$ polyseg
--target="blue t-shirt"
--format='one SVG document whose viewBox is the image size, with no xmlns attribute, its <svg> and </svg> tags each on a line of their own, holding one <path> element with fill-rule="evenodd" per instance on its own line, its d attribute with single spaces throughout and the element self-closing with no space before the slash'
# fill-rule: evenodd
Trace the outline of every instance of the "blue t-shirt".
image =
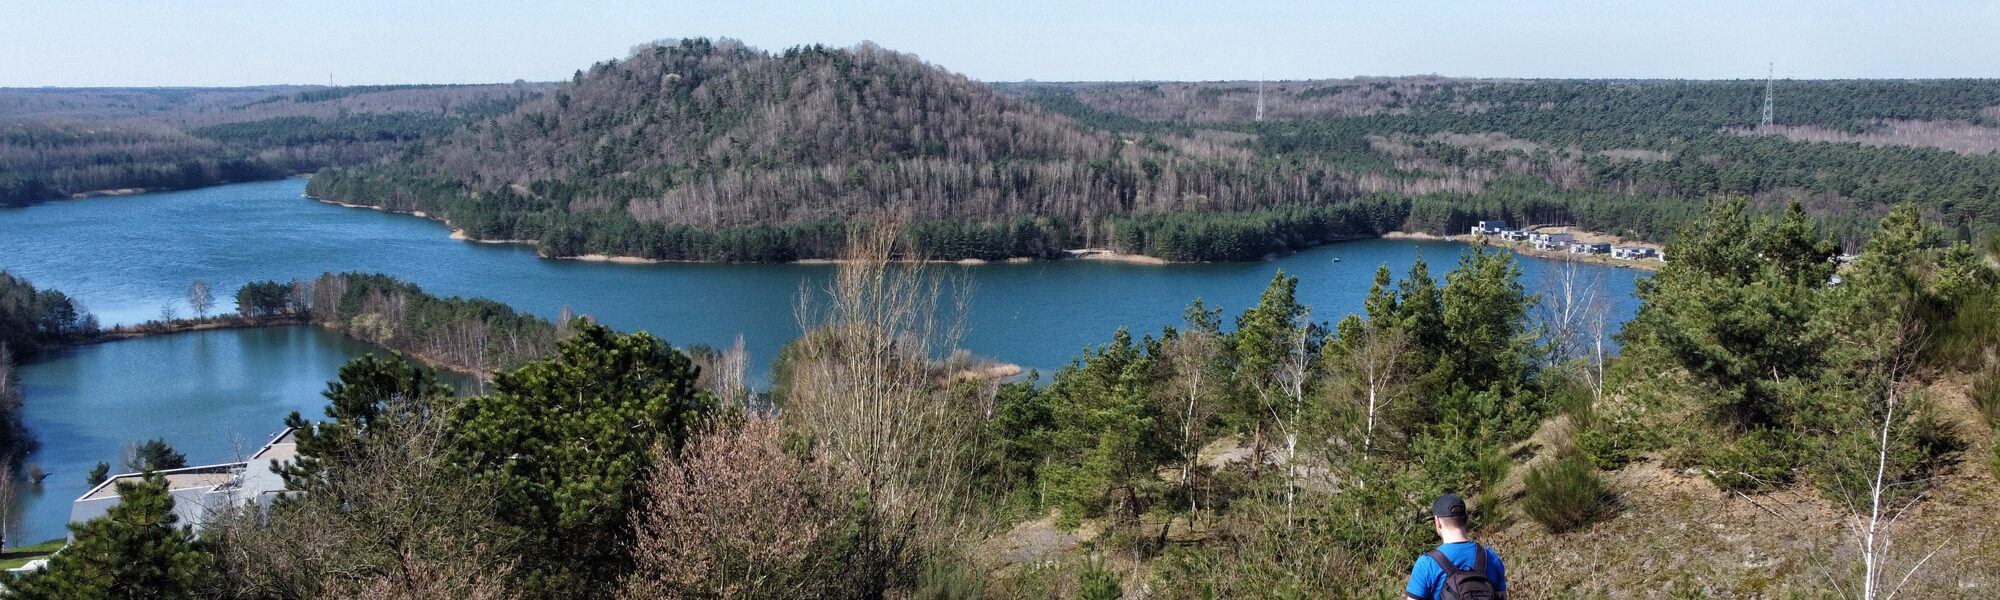
<svg viewBox="0 0 2000 600">
<path fill-rule="evenodd" d="M 1410 597 L 1429 599 L 1437 598 L 1446 577 L 1444 570 L 1434 559 L 1427 555 L 1420 555 L 1415 561 L 1406 591 Z M 1437 547 L 1460 569 L 1469 570 L 1474 566 L 1473 542 L 1468 541 L 1441 545 Z M 1478 546 L 1486 552 L 1487 576 L 1494 583 L 1496 592 L 1505 592 L 1507 588 L 1504 567 L 1499 557 L 1489 548 Z"/>
</svg>

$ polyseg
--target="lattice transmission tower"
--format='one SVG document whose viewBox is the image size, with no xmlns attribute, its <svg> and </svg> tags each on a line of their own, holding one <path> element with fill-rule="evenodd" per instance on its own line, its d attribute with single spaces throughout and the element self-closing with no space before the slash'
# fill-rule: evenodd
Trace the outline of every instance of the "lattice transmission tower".
<svg viewBox="0 0 2000 600">
<path fill-rule="evenodd" d="M 1760 129 L 1767 129 L 1773 126 L 1774 122 L 1773 90 L 1774 88 L 1774 62 L 1768 67 L 1767 76 L 1767 83 L 1760 125 Z"/>
<path fill-rule="evenodd" d="M 1255 121 L 1260 122 L 1263 120 L 1265 109 L 1264 81 L 1261 77 L 1258 86 L 1258 93 L 1256 107 Z"/>
</svg>

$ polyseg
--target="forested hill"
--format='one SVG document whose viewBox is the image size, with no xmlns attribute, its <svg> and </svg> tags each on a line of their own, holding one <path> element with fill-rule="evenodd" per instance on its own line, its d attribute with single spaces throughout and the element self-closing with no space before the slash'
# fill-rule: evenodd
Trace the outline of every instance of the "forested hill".
<svg viewBox="0 0 2000 600">
<path fill-rule="evenodd" d="M 1855 251 L 1892 204 L 1912 203 L 1958 238 L 1975 239 L 2000 223 L 2000 80 L 1778 82 L 1773 126 L 1761 126 L 1764 81 L 1468 80 L 1427 77 L 1268 83 L 1264 87 L 1265 118 L 1258 120 L 1258 82 L 1026 84 L 987 85 L 869 43 L 848 50 L 809 46 L 769 54 L 729 40 L 698 39 L 642 46 L 626 59 L 601 62 L 513 112 L 424 141 L 390 161 L 320 173 L 309 187 L 315 197 L 442 217 L 478 240 L 535 240 L 546 257 L 606 254 L 671 260 L 780 261 L 837 255 L 851 228 L 889 218 L 907 229 L 914 254 L 946 259 L 1057 255 L 1063 248 L 1104 247 L 1176 260 L 1241 260 L 1334 239 L 1399 229 L 1454 234 L 1479 219 L 1576 227 L 1664 242 L 1717 196 L 1748 196 L 1753 212 L 1775 214 L 1796 200 L 1830 237 Z"/>
<path fill-rule="evenodd" d="M 1001 84 L 1001 88 L 1101 129 L 1133 135 L 1219 129 L 1244 134 L 1262 158 L 1314 156 L 1385 176 L 1415 173 L 1453 179 L 1476 191 L 1411 217 L 1414 228 L 1460 231 L 1465 219 L 1503 218 L 1511 222 L 1567 224 L 1655 239 L 1667 237 L 1711 196 L 1750 196 L 1762 212 L 1774 214 L 1797 198 L 1828 233 L 1855 251 L 1893 203 L 1915 202 L 1931 220 L 1968 239 L 2000 223 L 2000 79 L 1771 81 L 1773 125 L 1760 125 L 1768 82 L 1653 80 L 1483 80 L 1406 77 L 1267 82 Z M 1265 117 L 1256 120 L 1261 86 Z"/>
<path fill-rule="evenodd" d="M 522 101 L 534 97 L 549 85 L 520 82 L 500 85 L 278 86 L 234 88 L 0 88 L 0 206 L 23 205 L 43 200 L 123 190 L 186 189 L 228 182 L 279 178 L 332 166 L 358 164 L 391 155 L 418 138 L 446 133 L 469 121 L 504 114 Z"/>
<path fill-rule="evenodd" d="M 1237 133 L 1124 137 L 1092 127 L 909 56 L 866 44 L 850 49 L 799 47 L 773 54 L 730 41 L 691 40 L 642 47 L 625 59 L 599 63 L 541 99 L 497 119 L 476 124 L 418 146 L 389 163 L 320 173 L 309 189 L 318 198 L 439 215 L 478 239 L 536 239 L 544 256 L 602 253 L 665 259 L 763 261 L 832 256 L 845 246 L 846 227 L 887 217 L 908 225 L 921 253 L 944 258 L 1052 255 L 1067 246 L 1139 241 L 1143 230 L 1163 225 L 1112 220 L 1200 211 L 1242 213 L 1311 205 L 1315 208 L 1261 216 L 1314 223 L 1300 238 L 1325 238 L 1328 231 L 1371 233 L 1400 224 L 1404 207 L 1390 203 L 1338 202 L 1376 191 L 1398 192 L 1424 178 L 1360 182 L 1318 158 L 1262 161 Z M 1185 257 L 1252 258 L 1278 243 L 1261 228 L 1239 228 L 1244 235 L 1203 237 L 1210 247 L 1182 249 Z"/>
</svg>

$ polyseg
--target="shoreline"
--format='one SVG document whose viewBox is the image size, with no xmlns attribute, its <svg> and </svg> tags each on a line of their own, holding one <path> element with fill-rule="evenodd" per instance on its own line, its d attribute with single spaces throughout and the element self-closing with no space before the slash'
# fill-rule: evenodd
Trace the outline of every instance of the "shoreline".
<svg viewBox="0 0 2000 600">
<path fill-rule="evenodd" d="M 166 191 L 163 188 L 130 187 L 132 188 L 114 188 L 84 191 L 68 195 L 66 199 L 75 200 L 104 197 L 112 197 L 136 195 L 156 191 Z"/>
<path fill-rule="evenodd" d="M 1666 265 L 1665 261 L 1657 258 L 1631 260 L 1614 258 L 1608 254 L 1579 254 L 1561 250 L 1539 250 L 1528 241 L 1508 241 L 1492 236 L 1442 236 L 1435 238 L 1456 242 L 1504 249 L 1518 254 L 1550 260 L 1565 261 L 1657 272 Z M 1537 232 L 1573 234 L 1578 242 L 1597 243 L 1609 243 L 1615 246 L 1639 247 L 1653 249 L 1658 256 L 1664 256 L 1665 244 L 1629 239 L 1618 236 L 1566 226 L 1536 226 L 1525 229 Z"/>
<path fill-rule="evenodd" d="M 160 336 L 239 329 L 252 329 L 278 327 L 313 327 L 344 338 L 399 353 L 428 368 L 470 376 L 488 382 L 495 373 L 445 362 L 415 350 L 395 348 L 373 341 L 351 336 L 339 328 L 312 320 L 307 313 L 295 313 L 257 317 L 246 317 L 239 314 L 233 314 L 197 319 L 178 319 L 170 321 L 152 321 L 103 329 L 97 337 L 69 344 L 64 347 L 77 347 Z"/>
<path fill-rule="evenodd" d="M 1614 259 L 1606 255 L 1583 255 L 1560 251 L 1537 250 L 1525 242 L 1507 242 L 1496 239 L 1398 230 L 1386 232 L 1376 236 L 1354 236 L 1326 240 L 1303 248 L 1274 253 L 1265 259 L 1287 255 L 1335 243 L 1372 239 L 1456 242 L 1471 245 L 1485 245 L 1539 258 L 1656 271 L 1664 265 L 1663 261 Z M 1181 264 L 1198 264 L 1203 261 L 1172 261 L 1147 255 L 1120 253 L 1104 248 L 1063 249 L 1063 260 L 1090 260 L 1149 266 L 1161 266 Z M 340 202 L 304 195 L 308 199 L 328 204 L 424 218 L 438 222 L 450 229 L 448 239 L 481 244 L 515 244 L 539 246 L 539 241 L 521 239 L 499 240 L 476 238 L 442 218 L 429 215 L 422 211 L 401 212 L 375 206 Z M 675 260 L 593 253 L 573 256 L 546 257 L 538 252 L 538 258 L 631 265 L 674 264 L 732 264 L 724 261 Z M 1577 234 L 1578 240 L 1611 242 L 1618 245 L 1646 247 L 1659 251 L 1664 249 L 1660 243 L 1627 240 L 1611 235 L 1564 227 L 1540 227 L 1546 229 Z M 999 263 L 1016 264 L 1044 260 L 1031 257 L 1011 257 L 1001 262 L 975 258 L 957 259 L 894 260 L 899 263 L 948 264 L 970 266 Z M 816 265 L 837 265 L 852 262 L 848 259 L 826 258 L 811 258 L 771 264 Z"/>
<path fill-rule="evenodd" d="M 170 321 L 151 321 L 130 325 L 121 325 L 101 330 L 98 337 L 73 345 L 78 346 L 143 338 L 164 335 L 235 329 L 313 325 L 305 315 L 279 315 L 263 317 L 248 317 L 232 314 L 205 318 L 177 319 Z"/>
<path fill-rule="evenodd" d="M 1630 260 L 1613 258 L 1607 255 L 1584 255 L 1558 251 L 1540 250 L 1525 246 L 1519 247 L 1497 244 L 1487 244 L 1496 247 L 1506 249 L 1515 253 L 1550 260 L 1574 262 L 1653 272 L 1657 272 L 1666 264 L 1662 261 L 1654 259 Z"/>
<path fill-rule="evenodd" d="M 1065 251 L 1069 258 L 1073 259 L 1115 262 L 1127 264 L 1146 265 L 1159 265 L 1178 264 L 1161 258 L 1144 255 L 1119 253 L 1108 249 L 1087 248 L 1069 250 Z M 1193 263 L 1179 263 L 1183 264 L 1195 264 Z"/>
</svg>

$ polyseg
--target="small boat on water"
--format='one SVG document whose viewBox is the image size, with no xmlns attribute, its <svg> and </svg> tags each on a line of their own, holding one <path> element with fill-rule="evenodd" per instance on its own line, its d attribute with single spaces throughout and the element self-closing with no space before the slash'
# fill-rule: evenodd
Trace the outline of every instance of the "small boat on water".
<svg viewBox="0 0 2000 600">
<path fill-rule="evenodd" d="M 1337 257 L 1331 258 L 1331 262 L 1341 262 L 1341 258 Z"/>
</svg>

